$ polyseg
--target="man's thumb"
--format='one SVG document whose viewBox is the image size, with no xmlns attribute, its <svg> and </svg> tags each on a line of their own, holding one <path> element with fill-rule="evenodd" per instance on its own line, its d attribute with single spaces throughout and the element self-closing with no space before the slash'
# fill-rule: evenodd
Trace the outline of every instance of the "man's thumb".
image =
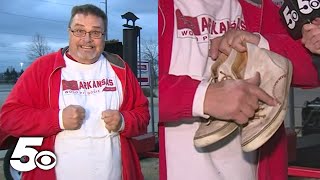
<svg viewBox="0 0 320 180">
<path fill-rule="evenodd" d="M 256 72 L 254 76 L 248 79 L 246 79 L 247 82 L 251 84 L 253 84 L 259 86 L 261 81 L 261 77 L 259 72 Z"/>
<path fill-rule="evenodd" d="M 103 118 L 107 117 L 112 116 L 113 112 L 113 110 L 109 109 L 105 110 L 102 112 L 102 118 Z"/>
</svg>

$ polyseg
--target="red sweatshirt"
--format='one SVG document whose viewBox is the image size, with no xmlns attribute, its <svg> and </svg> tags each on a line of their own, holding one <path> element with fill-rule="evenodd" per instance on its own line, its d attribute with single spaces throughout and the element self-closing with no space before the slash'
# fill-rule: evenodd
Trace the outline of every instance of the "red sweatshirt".
<svg viewBox="0 0 320 180">
<path fill-rule="evenodd" d="M 41 57 L 34 62 L 21 76 L 6 100 L 2 107 L 0 117 L 0 126 L 1 130 L 15 137 L 34 136 L 38 136 L 45 137 L 42 146 L 35 148 L 39 151 L 44 150 L 49 150 L 54 152 L 54 146 L 56 134 L 60 132 L 58 112 L 59 112 L 59 102 L 58 104 L 61 76 L 61 69 L 66 66 L 63 57 L 63 51 L 62 49 L 57 52 Z M 106 53 L 105 55 L 110 62 L 114 70 L 122 83 L 123 95 L 123 102 L 120 108 L 120 111 L 124 118 L 125 122 L 125 128 L 120 134 L 122 166 L 122 174 L 124 180 L 143 180 L 143 176 L 141 172 L 139 160 L 134 147 L 131 141 L 132 137 L 146 133 L 149 120 L 148 100 L 144 95 L 134 75 L 126 63 L 117 56 Z M 46 171 L 37 168 L 29 172 L 23 173 L 23 179 L 28 180 L 42 179 L 51 180 L 56 180 L 54 168 L 50 170 Z"/>
<path fill-rule="evenodd" d="M 160 98 L 159 107 L 160 121 L 159 126 L 160 148 L 160 180 L 166 180 L 166 174 L 165 147 L 164 130 L 165 122 L 174 121 L 192 117 L 192 106 L 195 93 L 200 81 L 194 80 L 187 76 L 179 76 L 169 75 L 169 70 L 173 38 L 172 36 L 174 28 L 174 13 L 173 0 L 159 0 L 159 22 L 159 89 Z M 246 24 L 247 31 L 252 32 L 258 32 L 267 39 L 271 50 L 284 56 L 291 60 L 293 67 L 293 77 L 292 82 L 293 86 L 308 87 L 313 87 L 318 85 L 317 71 L 308 52 L 299 41 L 294 41 L 286 31 L 285 26 L 283 25 L 278 12 L 279 8 L 270 0 L 262 0 L 262 6 L 256 6 L 244 0 L 239 0 L 243 10 L 244 19 Z M 260 180 L 287 179 L 287 159 L 286 138 L 283 124 L 273 137 L 264 145 L 260 149 L 258 176 Z M 173 98 L 175 102 L 174 109 L 172 105 Z"/>
</svg>

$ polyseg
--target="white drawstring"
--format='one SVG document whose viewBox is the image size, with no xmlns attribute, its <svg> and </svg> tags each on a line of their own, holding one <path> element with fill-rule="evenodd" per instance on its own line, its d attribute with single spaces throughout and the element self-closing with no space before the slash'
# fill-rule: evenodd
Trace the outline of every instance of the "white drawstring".
<svg viewBox="0 0 320 180">
<path fill-rule="evenodd" d="M 164 33 L 166 23 L 165 20 L 166 22 L 164 14 L 159 4 L 158 6 L 159 10 L 161 13 L 163 20 L 164 21 L 162 30 L 161 35 L 161 37 Z"/>
</svg>

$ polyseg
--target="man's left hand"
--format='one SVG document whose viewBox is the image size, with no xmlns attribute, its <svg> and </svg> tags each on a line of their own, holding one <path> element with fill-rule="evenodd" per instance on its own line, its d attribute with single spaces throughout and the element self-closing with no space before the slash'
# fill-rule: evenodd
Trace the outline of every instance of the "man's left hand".
<svg viewBox="0 0 320 180">
<path fill-rule="evenodd" d="M 240 30 L 231 29 L 226 32 L 222 37 L 218 37 L 211 40 L 209 54 L 209 55 L 214 61 L 219 55 L 219 53 L 223 53 L 227 55 L 227 57 L 230 53 L 232 49 L 234 49 L 239 52 L 245 52 L 246 50 L 246 42 L 258 45 L 260 41 L 260 36 L 257 34 L 251 33 L 246 31 Z"/>
<path fill-rule="evenodd" d="M 119 111 L 115 110 L 106 110 L 102 112 L 102 120 L 104 120 L 105 124 L 105 126 L 109 131 L 118 132 L 121 126 L 122 122 L 122 117 Z"/>
</svg>

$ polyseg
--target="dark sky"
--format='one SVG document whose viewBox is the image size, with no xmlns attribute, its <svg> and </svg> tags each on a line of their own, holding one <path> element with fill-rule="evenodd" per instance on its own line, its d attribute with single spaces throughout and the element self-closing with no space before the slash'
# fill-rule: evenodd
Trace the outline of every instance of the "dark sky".
<svg viewBox="0 0 320 180">
<path fill-rule="evenodd" d="M 20 0 L 4 0 L 0 2 L 0 72 L 4 72 L 7 67 L 11 66 L 20 71 L 21 66 L 20 63 L 24 63 L 22 67 L 24 70 L 30 62 L 27 56 L 27 47 L 31 42 L 34 35 L 38 33 L 45 38 L 49 46 L 54 50 L 56 50 L 67 45 L 68 41 L 67 26 L 69 19 L 71 10 L 74 5 L 86 4 L 88 3 L 96 5 L 105 11 L 105 0 Z M 127 12 L 132 12 L 140 18 L 136 21 L 136 25 L 142 27 L 141 34 L 141 42 L 152 40 L 157 41 L 157 0 L 107 0 L 108 27 L 108 39 L 118 39 L 122 42 L 122 32 L 123 26 L 121 26 L 127 22 L 121 18 L 121 15 Z"/>
</svg>

